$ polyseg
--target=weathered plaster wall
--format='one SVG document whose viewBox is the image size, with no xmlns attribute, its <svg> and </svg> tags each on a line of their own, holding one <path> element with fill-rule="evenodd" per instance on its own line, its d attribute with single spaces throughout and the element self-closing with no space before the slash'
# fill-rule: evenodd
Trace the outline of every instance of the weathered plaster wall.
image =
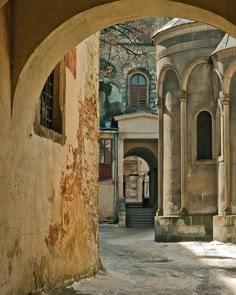
<svg viewBox="0 0 236 295">
<path fill-rule="evenodd" d="M 98 104 L 97 100 L 98 56 L 98 35 L 89 38 L 79 45 L 77 49 L 78 60 L 77 67 L 77 79 L 67 68 L 66 77 L 65 129 L 66 141 L 63 146 L 52 141 L 34 134 L 33 121 L 29 122 L 28 118 L 21 118 L 22 133 L 12 122 L 10 133 L 4 144 L 6 148 L 3 159 L 1 158 L 1 168 L 0 187 L 1 224 L 0 229 L 0 248 L 5 250 L 1 251 L 0 293 L 5 295 L 12 294 L 25 294 L 31 290 L 39 288 L 48 283 L 53 284 L 70 278 L 93 274 L 99 268 L 98 245 L 98 217 L 97 206 L 98 184 Z M 9 64 L 6 33 L 1 30 L 0 39 L 4 38 L 4 42 L 0 41 L 1 52 L 0 59 L 3 63 L 4 75 L 0 75 L 0 99 L 5 101 L 4 110 L 0 117 L 6 122 L 0 125 L 1 143 L 5 139 L 4 134 L 6 127 L 9 133 L 9 100 L 10 96 L 9 77 Z M 35 109 L 28 107 L 29 116 L 34 117 Z M 0 22 L 4 22 L 4 16 L 1 9 Z M 24 101 L 22 96 L 22 105 L 28 106 Z"/>
<path fill-rule="evenodd" d="M 104 221 L 113 221 L 115 217 L 114 214 L 114 201 L 115 203 L 114 196 L 114 181 L 110 180 L 111 181 L 107 181 L 99 182 L 99 219 L 101 222 Z"/>
<path fill-rule="evenodd" d="M 9 213 L 8 209 L 8 205 L 11 199 L 10 177 L 11 175 L 9 164 L 10 163 L 5 160 L 10 158 L 10 138 L 9 134 L 10 130 L 11 102 L 10 60 L 10 27 L 8 21 L 10 21 L 9 9 L 5 5 L 4 9 L 0 9 L 0 65 L 1 63 L 0 72 L 0 122 L 0 136 L 1 140 L 0 151 L 0 250 L 0 294 L 6 294 L 1 290 L 7 283 L 7 279 L 12 268 L 11 264 L 8 264 L 8 257 L 12 252 L 8 247 L 14 248 L 14 242 L 9 243 L 7 240 L 9 229 L 8 215 L 14 215 L 14 211 Z"/>
</svg>

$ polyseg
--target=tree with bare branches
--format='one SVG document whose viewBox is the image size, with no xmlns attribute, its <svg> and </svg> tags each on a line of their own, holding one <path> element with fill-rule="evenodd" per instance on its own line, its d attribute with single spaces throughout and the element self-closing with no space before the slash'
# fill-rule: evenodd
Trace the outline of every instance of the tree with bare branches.
<svg viewBox="0 0 236 295">
<path fill-rule="evenodd" d="M 115 74 L 114 73 L 115 70 L 114 63 L 121 63 L 121 73 L 127 65 L 134 65 L 142 61 L 142 63 L 146 62 L 147 64 L 150 62 L 150 58 L 155 60 L 155 55 L 150 53 L 150 46 L 153 46 L 151 38 L 155 30 L 159 29 L 162 26 L 169 21 L 169 18 L 148 18 L 150 19 L 138 20 L 130 21 L 113 25 L 101 31 L 100 40 L 101 59 L 100 60 L 100 69 L 103 76 L 108 77 Z"/>
</svg>

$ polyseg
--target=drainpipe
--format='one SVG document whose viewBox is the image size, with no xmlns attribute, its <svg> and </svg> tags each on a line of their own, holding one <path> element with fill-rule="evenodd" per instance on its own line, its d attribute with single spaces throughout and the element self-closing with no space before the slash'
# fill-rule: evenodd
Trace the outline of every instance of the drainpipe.
<svg viewBox="0 0 236 295">
<path fill-rule="evenodd" d="M 118 218 L 118 132 L 117 132 L 115 133 L 114 134 L 114 151 L 113 155 L 114 167 L 114 199 L 113 210 L 114 222 L 117 222 Z"/>
</svg>

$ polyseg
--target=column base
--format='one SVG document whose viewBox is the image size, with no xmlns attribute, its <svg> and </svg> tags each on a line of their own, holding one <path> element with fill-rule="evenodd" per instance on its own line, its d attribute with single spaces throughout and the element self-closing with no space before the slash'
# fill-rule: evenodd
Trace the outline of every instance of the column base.
<svg viewBox="0 0 236 295">
<path fill-rule="evenodd" d="M 182 216 L 187 216 L 188 214 L 188 212 L 186 208 L 181 208 L 179 212 L 179 216 L 184 217 Z"/>
<path fill-rule="evenodd" d="M 155 216 L 155 241 L 160 242 L 168 242 L 191 241 L 208 241 L 212 240 L 213 232 L 213 227 L 212 229 L 213 221 L 213 215 L 191 215 L 193 216 L 187 215 L 189 216 Z"/>
<path fill-rule="evenodd" d="M 156 213 L 156 216 L 163 216 L 163 209 L 159 208 Z"/>
<path fill-rule="evenodd" d="M 230 207 L 226 207 L 225 209 L 224 207 L 224 215 L 231 215 L 231 208 Z"/>
<path fill-rule="evenodd" d="M 119 226 L 122 227 L 126 227 L 126 210 L 125 201 L 124 199 L 120 199 L 119 204 Z"/>
<path fill-rule="evenodd" d="M 236 215 L 227 215 L 225 216 L 214 216 L 213 221 L 213 239 L 221 242 L 228 243 L 232 243 L 236 244 Z"/>
</svg>

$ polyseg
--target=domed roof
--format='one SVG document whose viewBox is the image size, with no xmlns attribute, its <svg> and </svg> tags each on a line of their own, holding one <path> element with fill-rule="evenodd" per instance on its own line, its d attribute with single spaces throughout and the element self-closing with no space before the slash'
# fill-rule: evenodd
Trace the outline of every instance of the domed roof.
<svg viewBox="0 0 236 295">
<path fill-rule="evenodd" d="M 219 45 L 218 46 L 211 55 L 213 55 L 217 53 L 226 49 L 228 49 L 236 47 L 236 39 L 232 37 L 232 36 L 227 33 L 226 33 L 223 38 Z"/>
<path fill-rule="evenodd" d="M 173 19 L 158 30 L 154 35 L 158 34 L 159 33 L 170 29 L 176 27 L 187 24 L 189 24 L 195 22 L 190 20 L 178 18 L 173 18 Z"/>
</svg>

